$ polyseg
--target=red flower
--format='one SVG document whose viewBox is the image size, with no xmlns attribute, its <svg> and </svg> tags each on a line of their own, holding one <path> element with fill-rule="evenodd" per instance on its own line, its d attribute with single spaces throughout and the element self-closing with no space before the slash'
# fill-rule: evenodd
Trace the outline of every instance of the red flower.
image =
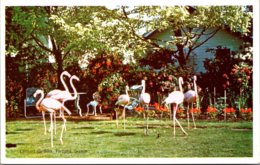
<svg viewBox="0 0 260 165">
<path fill-rule="evenodd" d="M 202 111 L 198 108 L 194 108 L 189 110 L 191 111 L 189 112 L 194 113 L 200 113 Z"/>
<path fill-rule="evenodd" d="M 138 112 L 141 112 L 145 109 L 142 107 L 137 107 L 134 109 Z"/>
<path fill-rule="evenodd" d="M 249 114 L 250 113 L 252 112 L 252 108 L 248 108 L 247 110 Z"/>
<path fill-rule="evenodd" d="M 210 113 L 216 113 L 216 109 L 217 108 L 208 106 L 207 108 L 207 112 Z"/>
<path fill-rule="evenodd" d="M 183 113 L 183 109 L 177 109 L 177 113 Z"/>
<path fill-rule="evenodd" d="M 161 111 L 165 112 L 169 111 L 168 110 L 166 106 L 162 106 L 160 109 Z"/>
<path fill-rule="evenodd" d="M 248 109 L 241 108 L 240 111 L 242 113 L 252 113 L 252 108 L 246 108 Z"/>
<path fill-rule="evenodd" d="M 223 112 L 226 113 L 235 113 L 235 109 L 233 108 L 229 108 L 227 107 L 223 109 Z"/>
</svg>

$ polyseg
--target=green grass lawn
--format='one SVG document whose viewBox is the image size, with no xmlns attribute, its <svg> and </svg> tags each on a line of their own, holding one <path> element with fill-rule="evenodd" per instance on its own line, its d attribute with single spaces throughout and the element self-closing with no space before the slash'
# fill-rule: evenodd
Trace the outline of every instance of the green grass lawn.
<svg viewBox="0 0 260 165">
<path fill-rule="evenodd" d="M 115 121 L 77 121 L 67 120 L 67 130 L 64 134 L 63 145 L 60 144 L 59 139 L 62 122 L 59 118 L 57 121 L 57 133 L 54 137 L 54 147 L 51 149 L 50 140 L 50 133 L 45 134 L 42 120 L 26 120 L 8 121 L 6 124 L 6 142 L 14 146 L 6 148 L 6 157 L 9 158 L 108 158 L 176 158 L 189 157 L 193 158 L 204 157 L 253 157 L 253 141 L 252 122 L 245 121 L 241 122 L 207 121 L 197 121 L 197 129 L 187 129 L 187 122 L 184 120 L 179 120 L 189 135 L 185 136 L 181 131 L 179 127 L 176 128 L 176 136 L 173 138 L 173 130 L 171 121 L 150 120 L 150 127 L 148 136 L 144 135 L 143 122 L 142 118 L 128 118 L 126 124 L 126 130 L 123 129 L 122 121 L 119 122 L 119 128 L 115 129 Z M 46 126 L 49 127 L 49 122 Z"/>
</svg>

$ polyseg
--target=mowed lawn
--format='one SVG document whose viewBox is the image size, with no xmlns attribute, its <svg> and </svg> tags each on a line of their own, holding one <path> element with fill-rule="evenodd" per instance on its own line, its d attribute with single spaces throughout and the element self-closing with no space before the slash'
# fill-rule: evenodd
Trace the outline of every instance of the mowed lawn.
<svg viewBox="0 0 260 165">
<path fill-rule="evenodd" d="M 119 128 L 115 128 L 115 121 L 101 121 L 67 120 L 67 130 L 64 134 L 63 140 L 64 144 L 60 144 L 59 140 L 62 122 L 61 119 L 57 119 L 57 133 L 54 137 L 54 147 L 51 149 L 50 138 L 50 133 L 44 134 L 44 128 L 42 120 L 32 120 L 26 119 L 6 122 L 6 144 L 7 142 L 6 155 L 7 158 L 180 158 L 187 157 L 191 158 L 210 157 L 253 157 L 253 137 L 252 122 L 248 121 L 233 122 L 215 121 L 197 121 L 197 129 L 187 129 L 187 124 L 186 120 L 179 120 L 184 128 L 187 132 L 188 136 L 184 135 L 179 127 L 176 128 L 176 137 L 173 136 L 173 132 L 172 121 L 168 120 L 149 120 L 149 135 L 144 135 L 143 118 L 127 118 L 125 131 L 123 128 L 122 120 L 119 121 Z M 47 128 L 49 128 L 49 122 L 47 122 Z"/>
</svg>

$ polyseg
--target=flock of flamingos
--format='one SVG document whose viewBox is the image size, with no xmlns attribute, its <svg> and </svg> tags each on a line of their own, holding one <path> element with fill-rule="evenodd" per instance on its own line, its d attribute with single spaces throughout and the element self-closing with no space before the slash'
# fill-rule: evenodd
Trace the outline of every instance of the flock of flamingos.
<svg viewBox="0 0 260 165">
<path fill-rule="evenodd" d="M 53 130 L 56 135 L 56 113 L 58 110 L 63 121 L 62 129 L 60 139 L 61 144 L 64 144 L 62 139 L 64 130 L 66 132 L 66 120 L 64 115 L 64 111 L 66 111 L 68 115 L 72 115 L 69 109 L 65 107 L 64 102 L 71 100 L 75 100 L 77 97 L 77 91 L 73 83 L 73 80 L 79 81 L 79 78 L 75 75 L 70 75 L 67 71 L 63 71 L 60 77 L 62 83 L 65 89 L 63 90 L 55 89 L 46 94 L 45 98 L 43 90 L 37 89 L 33 96 L 36 97 L 40 94 L 40 97 L 36 103 L 36 109 L 42 113 L 45 131 L 45 135 L 47 131 L 46 127 L 45 114 L 47 111 L 50 116 L 50 127 L 49 131 L 51 135 L 51 147 L 53 147 Z M 178 105 L 184 102 L 188 103 L 188 110 L 191 103 L 192 107 L 198 96 L 197 88 L 196 83 L 196 76 L 194 76 L 193 79 L 194 86 L 194 90 L 191 89 L 184 93 L 182 89 L 183 79 L 182 77 L 179 77 L 179 91 L 175 91 L 171 92 L 168 96 L 161 104 L 165 104 L 168 109 L 172 106 L 169 105 L 173 104 L 173 112 L 172 116 L 173 122 L 173 132 L 175 137 L 175 122 L 177 123 L 185 135 L 188 135 L 179 122 L 176 117 L 176 113 L 178 108 Z M 143 89 L 138 99 L 138 104 L 143 107 L 145 107 L 148 111 L 149 104 L 151 99 L 150 94 L 145 92 L 145 80 L 141 80 L 141 85 L 134 85 L 131 89 Z M 131 103 L 129 93 L 128 95 L 129 86 L 125 86 L 125 91 L 126 93 L 119 96 L 117 101 L 115 105 L 123 106 L 124 130 L 125 128 L 125 110 L 127 106 Z M 93 98 L 94 100 L 87 104 L 87 108 L 91 105 L 94 106 L 94 112 L 98 104 L 98 100 L 93 93 Z M 73 90 L 73 93 L 70 92 L 63 78 L 65 76 L 70 77 L 70 84 Z M 118 115 L 116 110 L 116 125 L 118 128 Z M 189 129 L 189 113 L 187 109 L 188 127 Z M 193 115 L 191 112 L 194 125 L 195 129 L 196 127 Z M 147 133 L 148 126 L 147 124 L 146 135 Z"/>
</svg>

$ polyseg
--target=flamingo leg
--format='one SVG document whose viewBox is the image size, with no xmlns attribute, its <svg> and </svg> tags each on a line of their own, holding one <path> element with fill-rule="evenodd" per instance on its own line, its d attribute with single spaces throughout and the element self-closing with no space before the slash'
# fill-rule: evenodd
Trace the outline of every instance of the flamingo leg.
<svg viewBox="0 0 260 165">
<path fill-rule="evenodd" d="M 64 110 L 63 112 L 62 110 L 63 114 L 62 116 L 65 118 L 64 114 Z M 66 131 L 66 126 L 65 124 L 64 131 Z"/>
<path fill-rule="evenodd" d="M 149 129 L 148 122 L 149 118 L 147 114 L 146 119 L 146 130 L 145 134 L 148 135 L 148 127 Z"/>
<path fill-rule="evenodd" d="M 169 109 L 170 117 L 170 121 L 172 118 L 172 113 L 171 108 L 171 104 L 169 104 Z"/>
<path fill-rule="evenodd" d="M 173 109 L 175 109 L 174 112 L 174 117 L 173 115 L 174 119 L 174 137 L 175 135 L 175 120 L 177 124 L 178 124 L 185 135 L 189 135 L 188 134 L 183 128 L 177 119 L 176 116 L 177 109 L 178 105 L 175 105 L 177 106 Z"/>
<path fill-rule="evenodd" d="M 62 110 L 60 110 L 59 113 L 59 117 L 62 117 Z"/>
<path fill-rule="evenodd" d="M 143 125 L 144 129 L 144 133 L 146 136 L 146 129 L 145 125 L 146 123 L 145 122 L 146 116 L 145 112 L 143 112 L 144 124 L 143 123 L 144 127 Z"/>
<path fill-rule="evenodd" d="M 124 123 L 124 130 L 125 128 L 125 105 L 123 111 Z"/>
<path fill-rule="evenodd" d="M 60 137 L 60 141 L 62 145 L 63 143 L 63 139 L 62 141 L 63 135 L 64 130 L 66 130 L 66 120 L 64 115 L 62 115 L 63 122 L 61 134 Z"/>
<path fill-rule="evenodd" d="M 42 111 L 42 114 L 44 126 L 45 129 L 44 134 L 46 135 L 47 130 L 46 125 L 45 117 L 45 113 L 46 112 Z"/>
<path fill-rule="evenodd" d="M 50 129 L 51 139 L 51 147 L 53 147 L 53 118 L 52 120 L 53 116 L 53 112 L 50 112 L 50 125 L 51 131 Z"/>
<path fill-rule="evenodd" d="M 149 129 L 148 122 L 149 118 L 148 113 L 147 111 L 146 118 L 146 136 L 148 133 L 148 127 Z M 149 109 L 149 105 L 146 105 L 147 109 L 148 111 Z"/>
<path fill-rule="evenodd" d="M 173 118 L 172 116 L 173 120 L 173 133 L 175 138 L 175 130 L 176 132 L 175 127 L 175 121 L 177 108 L 174 108 L 178 106 L 177 105 L 174 105 L 173 112 Z"/>
<path fill-rule="evenodd" d="M 188 129 L 190 129 L 189 118 L 189 104 L 188 102 L 187 111 L 187 115 L 188 125 Z"/>
<path fill-rule="evenodd" d="M 194 129 L 196 129 L 196 126 L 194 118 L 193 112 L 191 112 L 192 117 L 194 126 Z M 193 108 L 193 102 L 192 104 L 192 110 Z"/>
<path fill-rule="evenodd" d="M 118 128 L 118 115 L 116 110 L 115 109 L 116 119 L 116 128 Z"/>
<path fill-rule="evenodd" d="M 54 134 L 56 134 L 56 112 L 54 110 L 53 114 L 54 124 Z"/>
</svg>

